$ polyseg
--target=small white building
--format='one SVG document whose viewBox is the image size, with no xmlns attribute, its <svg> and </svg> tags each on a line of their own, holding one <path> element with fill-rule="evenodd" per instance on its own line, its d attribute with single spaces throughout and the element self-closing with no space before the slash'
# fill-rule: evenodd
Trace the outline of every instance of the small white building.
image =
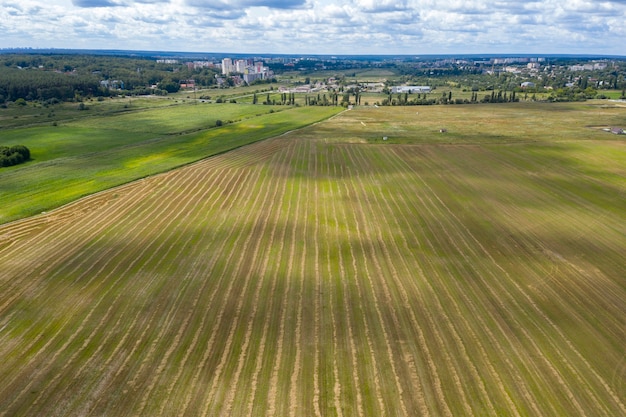
<svg viewBox="0 0 626 417">
<path fill-rule="evenodd" d="M 521 83 L 521 88 L 535 88 L 535 83 L 531 82 L 525 82 Z"/>
<path fill-rule="evenodd" d="M 429 86 L 394 86 L 391 90 L 392 93 L 410 93 L 408 94 L 417 93 L 430 93 L 431 91 L 431 87 Z"/>
</svg>

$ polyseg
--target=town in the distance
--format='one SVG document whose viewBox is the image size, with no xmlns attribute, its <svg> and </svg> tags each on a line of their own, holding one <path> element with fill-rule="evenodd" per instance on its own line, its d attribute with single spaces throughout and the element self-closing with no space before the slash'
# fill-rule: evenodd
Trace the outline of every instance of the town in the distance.
<svg viewBox="0 0 626 417">
<path fill-rule="evenodd" d="M 0 53 L 0 106 L 10 105 L 18 100 L 48 102 L 52 100 L 80 102 L 84 99 L 119 96 L 164 95 L 186 91 L 194 92 L 194 98 L 219 100 L 220 90 L 258 85 L 258 92 L 272 91 L 290 95 L 289 99 L 279 100 L 278 104 L 313 105 L 406 105 L 495 103 L 525 100 L 540 101 L 578 101 L 590 99 L 626 99 L 626 57 L 616 56 L 521 55 L 409 56 L 251 55 L 117 51 L 2 49 Z M 276 100 L 257 101 L 255 96 L 255 104 L 276 104 Z"/>
<path fill-rule="evenodd" d="M 626 69 L 626 58 L 560 57 L 510 57 L 472 58 L 392 57 L 319 57 L 225 58 L 218 60 L 200 60 L 188 61 L 179 58 L 157 59 L 157 63 L 170 64 L 184 64 L 191 69 L 212 68 L 219 70 L 221 75 L 216 75 L 216 84 L 221 87 L 249 85 L 256 82 L 272 80 L 278 74 L 288 71 L 296 71 L 304 73 L 312 73 L 336 70 L 375 68 L 399 68 L 432 77 L 463 75 L 504 75 L 519 81 L 519 88 L 526 89 L 544 88 L 550 90 L 557 88 L 572 88 L 578 85 L 591 86 L 597 89 L 616 89 L 626 84 L 624 76 Z M 300 86 L 292 91 L 304 93 L 337 88 L 337 78 L 330 77 L 324 81 Z M 390 88 L 390 93 L 430 93 L 433 89 L 429 86 L 418 86 L 398 85 Z M 378 83 L 366 83 L 363 87 L 372 91 L 383 92 L 384 84 Z M 182 88 L 193 88 L 195 84 L 192 79 L 182 84 Z"/>
</svg>

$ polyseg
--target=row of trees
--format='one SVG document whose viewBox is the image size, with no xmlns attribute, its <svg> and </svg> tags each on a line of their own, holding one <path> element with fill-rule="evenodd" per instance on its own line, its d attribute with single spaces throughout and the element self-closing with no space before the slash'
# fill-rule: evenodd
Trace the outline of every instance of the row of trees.
<svg viewBox="0 0 626 417">
<path fill-rule="evenodd" d="M 295 93 L 281 93 L 281 100 L 277 103 L 275 99 L 270 99 L 270 93 L 267 93 L 265 101 L 263 101 L 263 104 L 272 104 L 291 105 L 295 105 Z M 252 104 L 258 104 L 258 98 L 256 92 L 253 95 Z"/>
<path fill-rule="evenodd" d="M 11 147 L 5 146 L 0 146 L 0 167 L 6 167 L 16 165 L 26 161 L 30 159 L 30 150 L 26 147 L 22 145 L 16 145 Z"/>
<path fill-rule="evenodd" d="M 492 91 L 480 98 L 477 92 L 472 92 L 471 98 L 453 98 L 452 91 L 443 92 L 440 96 L 424 93 L 411 94 L 407 93 L 389 94 L 385 99 L 375 104 L 386 106 L 399 106 L 422 105 L 445 104 L 459 104 L 488 103 L 498 103 L 515 102 L 519 101 L 516 91 L 509 92 L 500 90 L 499 92 Z M 305 105 L 312 106 L 335 106 L 339 105 L 346 106 L 351 104 L 360 105 L 361 103 L 362 93 L 358 90 L 351 93 L 345 91 L 341 96 L 341 102 L 339 102 L 340 95 L 336 92 L 328 94 L 318 94 L 315 96 L 305 96 Z"/>
</svg>

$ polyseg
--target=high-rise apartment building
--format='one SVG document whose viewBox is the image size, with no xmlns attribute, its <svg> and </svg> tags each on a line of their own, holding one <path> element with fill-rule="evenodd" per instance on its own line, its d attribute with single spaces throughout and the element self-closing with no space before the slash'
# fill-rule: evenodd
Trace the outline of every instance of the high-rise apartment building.
<svg viewBox="0 0 626 417">
<path fill-rule="evenodd" d="M 231 59 L 229 58 L 224 58 L 222 61 L 222 73 L 223 75 L 227 75 L 234 71 L 234 67 Z"/>
</svg>

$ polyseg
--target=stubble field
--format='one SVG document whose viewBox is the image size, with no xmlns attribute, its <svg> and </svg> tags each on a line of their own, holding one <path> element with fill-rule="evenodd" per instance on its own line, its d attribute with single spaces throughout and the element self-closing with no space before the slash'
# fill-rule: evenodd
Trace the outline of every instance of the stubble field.
<svg viewBox="0 0 626 417">
<path fill-rule="evenodd" d="M 593 120 L 608 124 L 626 120 L 625 109 L 560 105 L 546 108 L 521 105 L 501 106 L 354 109 L 317 125 L 231 151 L 174 171 L 147 178 L 74 203 L 53 212 L 0 227 L 0 416 L 28 415 L 347 416 L 568 415 L 613 416 L 626 414 L 626 365 L 624 351 L 626 304 L 626 268 L 623 257 L 626 246 L 626 151 L 624 139 L 587 127 Z"/>
</svg>

